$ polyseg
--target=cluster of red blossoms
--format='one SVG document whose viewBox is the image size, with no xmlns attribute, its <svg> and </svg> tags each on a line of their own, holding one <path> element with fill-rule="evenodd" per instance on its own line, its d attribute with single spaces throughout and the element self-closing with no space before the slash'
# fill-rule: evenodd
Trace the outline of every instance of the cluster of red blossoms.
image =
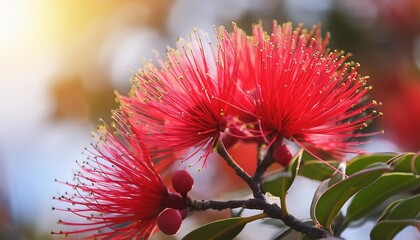
<svg viewBox="0 0 420 240">
<path fill-rule="evenodd" d="M 192 188 L 195 181 L 187 171 L 178 171 L 172 177 L 172 186 L 175 192 L 170 192 L 157 171 L 157 167 L 153 162 L 142 142 L 131 130 L 127 122 L 123 121 L 121 113 L 114 113 L 114 119 L 118 119 L 118 125 L 115 125 L 116 133 L 112 132 L 106 125 L 98 128 L 100 145 L 94 145 L 95 152 L 91 152 L 92 156 L 78 165 L 82 169 L 74 173 L 74 183 L 68 182 L 61 182 L 73 188 L 77 192 L 73 194 L 66 193 L 54 199 L 73 205 L 67 208 L 53 208 L 54 210 L 70 212 L 87 220 L 86 222 L 74 222 L 59 220 L 59 224 L 73 226 L 81 229 L 56 232 L 65 235 L 96 231 L 88 237 L 117 237 L 123 239 L 148 239 L 154 230 L 157 223 L 160 230 L 167 234 L 176 234 L 187 212 L 186 205 L 188 193 Z"/>
<path fill-rule="evenodd" d="M 149 63 L 133 77 L 130 96 L 119 96 L 121 107 L 114 115 L 114 131 L 107 126 L 99 127 L 99 142 L 91 153 L 91 157 L 80 165 L 81 170 L 74 173 L 74 183 L 63 182 L 76 190 L 74 194 L 61 195 L 58 200 L 71 204 L 70 208 L 61 209 L 86 219 L 85 223 L 59 220 L 60 224 L 69 225 L 75 229 L 63 230 L 57 233 L 64 234 L 92 233 L 89 237 L 112 237 L 148 239 L 157 227 L 166 234 L 176 233 L 188 209 L 188 194 L 194 182 L 186 171 L 176 172 L 172 177 L 173 192 L 169 191 L 162 178 L 174 161 L 194 159 L 204 164 L 216 145 L 223 143 L 227 148 L 240 139 L 255 141 L 270 148 L 274 158 L 284 159 L 284 140 L 290 140 L 317 156 L 325 151 L 341 158 L 345 153 L 358 152 L 357 147 L 363 142 L 363 138 L 372 134 L 361 131 L 371 119 L 380 114 L 370 109 L 381 103 L 365 100 L 366 93 L 371 87 L 367 85 L 367 77 L 360 76 L 357 71 L 359 64 L 346 62 L 349 56 L 337 51 L 330 51 L 327 47 L 329 37 L 322 38 L 320 27 L 315 25 L 309 32 L 300 26 L 294 29 L 291 23 L 280 25 L 273 21 L 272 34 L 265 33 L 261 23 L 254 25 L 252 35 L 248 35 L 234 24 L 232 33 L 223 28 L 215 31 L 215 41 L 195 29 L 189 41 L 180 40 L 176 49 L 168 49 L 165 60 L 157 55 L 157 65 Z M 280 161 L 283 166 L 288 163 Z"/>
</svg>

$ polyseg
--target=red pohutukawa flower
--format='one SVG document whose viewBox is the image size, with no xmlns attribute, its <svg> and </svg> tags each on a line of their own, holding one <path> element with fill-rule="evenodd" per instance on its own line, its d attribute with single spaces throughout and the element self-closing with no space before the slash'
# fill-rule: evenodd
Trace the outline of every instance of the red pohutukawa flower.
<svg viewBox="0 0 420 240">
<path fill-rule="evenodd" d="M 254 116 L 255 122 L 244 122 L 244 126 L 251 135 L 265 138 L 268 143 L 284 138 L 292 140 L 308 150 L 318 154 L 320 149 L 326 151 L 340 158 L 344 153 L 359 151 L 354 147 L 361 144 L 361 137 L 367 137 L 367 133 L 355 132 L 365 127 L 370 120 L 379 114 L 370 109 L 381 103 L 375 101 L 365 102 L 366 94 L 371 87 L 367 85 L 367 77 L 360 76 L 357 71 L 359 64 L 346 62 L 349 56 L 337 51 L 330 51 L 327 47 L 329 36 L 322 38 L 320 26 L 314 26 L 309 33 L 300 25 L 294 30 L 291 23 L 279 25 L 274 21 L 271 35 L 264 31 L 261 23 L 254 25 L 252 36 L 248 36 L 235 25 L 232 39 L 238 52 L 239 64 L 238 83 L 248 103 L 242 102 L 239 107 L 250 116 Z"/>
<path fill-rule="evenodd" d="M 357 132 L 366 127 L 368 121 L 379 115 L 372 108 L 381 103 L 364 101 L 369 88 L 366 77 L 360 76 L 357 72 L 359 64 L 347 63 L 348 55 L 326 49 L 330 37 L 322 38 L 320 27 L 315 27 L 309 32 L 300 26 L 293 30 L 291 22 L 280 26 L 274 21 L 272 34 L 265 33 L 261 24 L 254 25 L 251 37 L 235 26 L 232 34 L 223 29 L 216 33 L 215 45 L 203 34 L 195 30 L 189 43 L 180 39 L 177 49 L 168 49 L 165 60 L 157 56 L 159 66 L 149 63 L 134 76 L 130 97 L 119 96 L 122 108 L 114 114 L 115 130 L 105 126 L 99 127 L 99 142 L 90 153 L 90 157 L 80 165 L 81 170 L 74 172 L 74 182 L 61 182 L 74 190 L 73 194 L 66 193 L 56 199 L 70 206 L 53 208 L 81 217 L 83 221 L 71 220 L 59 220 L 60 224 L 70 228 L 61 230 L 57 234 L 86 234 L 91 238 L 148 239 L 158 226 L 166 234 L 176 234 L 187 212 L 188 195 L 195 181 L 185 170 L 174 174 L 171 180 L 174 192 L 170 192 L 159 175 L 160 171 L 171 165 L 174 159 L 188 159 L 200 151 L 200 158 L 206 159 L 222 134 L 234 139 L 225 138 L 227 145 L 232 146 L 238 138 L 247 138 L 270 145 L 266 155 L 287 168 L 293 156 L 282 140 L 288 139 L 317 154 L 323 150 L 340 157 L 346 153 L 357 152 L 356 146 L 362 143 L 362 138 L 376 133 Z M 261 170 L 270 158 L 264 158 L 264 162 L 257 167 Z M 257 170 L 253 178 L 242 176 L 245 180 L 259 178 Z M 254 196 L 262 194 L 254 189 Z M 241 169 L 235 167 L 236 174 Z"/>
<path fill-rule="evenodd" d="M 176 152 L 182 152 L 185 160 L 199 151 L 203 152 L 200 158 L 207 158 L 220 134 L 229 126 L 232 109 L 231 105 L 234 100 L 237 89 L 234 79 L 236 75 L 236 61 L 234 45 L 230 43 L 230 34 L 223 28 L 217 36 L 217 43 L 215 47 L 206 36 L 195 29 L 190 42 L 179 40 L 177 49 L 168 49 L 165 61 L 157 55 L 159 66 L 148 64 L 134 76 L 132 93 L 131 97 L 121 97 L 123 108 L 131 116 L 131 120 L 137 131 L 144 133 L 144 140 L 151 145 L 150 151 L 153 156 L 159 157 Z"/>
<path fill-rule="evenodd" d="M 117 132 L 113 133 L 109 127 L 105 126 L 99 127 L 99 144 L 94 146 L 95 151 L 91 152 L 92 156 L 79 165 L 81 170 L 74 173 L 74 183 L 68 182 L 63 182 L 74 189 L 74 194 L 67 193 L 55 199 L 70 205 L 67 209 L 58 207 L 54 209 L 68 212 L 85 219 L 80 221 L 73 221 L 59 220 L 59 224 L 66 225 L 69 230 L 63 229 L 55 234 L 89 234 L 88 237 L 96 238 L 117 237 L 121 239 L 148 239 L 155 229 L 160 213 L 167 209 L 185 210 L 186 205 L 185 200 L 179 194 L 170 192 L 164 184 L 142 143 L 140 139 L 131 132 L 131 127 L 121 114 L 115 114 L 114 118 L 117 122 L 115 127 Z M 172 226 L 170 233 L 178 231 Z M 161 230 L 168 232 L 165 228 Z M 177 225 L 179 229 L 180 221 Z"/>
</svg>

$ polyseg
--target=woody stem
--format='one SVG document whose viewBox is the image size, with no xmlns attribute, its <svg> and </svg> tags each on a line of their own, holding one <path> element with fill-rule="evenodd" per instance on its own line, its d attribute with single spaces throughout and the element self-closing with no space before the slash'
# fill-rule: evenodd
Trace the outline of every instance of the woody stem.
<svg viewBox="0 0 420 240">
<path fill-rule="evenodd" d="M 236 163 L 227 151 L 221 140 L 217 140 L 219 141 L 216 144 L 216 149 L 218 153 L 226 162 L 235 172 L 238 176 L 246 182 L 252 191 L 253 192 L 253 196 L 257 199 L 265 199 L 263 194 L 260 188 L 256 182 Z"/>
<path fill-rule="evenodd" d="M 284 224 L 290 227 L 299 232 L 303 233 L 307 236 L 312 239 L 319 239 L 327 237 L 329 234 L 326 230 L 311 226 L 305 224 L 297 219 L 292 215 L 288 214 L 284 215 L 281 212 L 281 208 L 277 205 L 268 203 L 262 199 L 257 199 L 242 200 L 219 201 L 207 200 L 191 200 L 188 205 L 190 211 L 202 211 L 211 209 L 216 210 L 232 209 L 241 207 L 247 209 L 262 210 L 268 217 L 282 220 Z"/>
</svg>

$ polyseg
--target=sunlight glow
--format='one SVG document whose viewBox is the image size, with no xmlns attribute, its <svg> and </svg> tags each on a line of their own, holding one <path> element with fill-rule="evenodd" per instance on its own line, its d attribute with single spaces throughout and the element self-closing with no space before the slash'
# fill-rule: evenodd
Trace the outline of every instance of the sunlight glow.
<svg viewBox="0 0 420 240">
<path fill-rule="evenodd" d="M 34 32 L 33 23 L 31 20 L 33 14 L 33 10 L 28 2 L 24 1 L 6 1 L 0 0 L 0 32 L 1 36 L 0 41 L 0 50 L 8 50 L 12 47 L 13 48 L 17 47 L 17 45 L 22 43 L 25 38 L 29 38 L 30 35 Z"/>
</svg>

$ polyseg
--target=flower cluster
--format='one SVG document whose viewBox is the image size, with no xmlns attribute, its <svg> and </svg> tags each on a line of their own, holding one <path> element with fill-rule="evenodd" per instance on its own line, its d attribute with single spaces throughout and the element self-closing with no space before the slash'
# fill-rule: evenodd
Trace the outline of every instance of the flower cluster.
<svg viewBox="0 0 420 240">
<path fill-rule="evenodd" d="M 168 49 L 166 61 L 157 56 L 159 67 L 149 64 L 133 77 L 133 91 L 131 97 L 120 97 L 123 108 L 131 116 L 131 120 L 137 131 L 143 135 L 146 142 L 152 142 L 148 147 L 153 157 L 163 157 L 177 153 L 183 153 L 185 159 L 200 151 L 204 152 L 203 156 L 206 160 L 219 136 L 226 130 L 232 121 L 236 93 L 238 89 L 235 81 L 237 69 L 234 46 L 227 31 L 223 29 L 219 34 L 216 48 L 204 35 L 195 29 L 190 43 L 180 40 L 177 49 Z M 193 153 L 186 151 L 194 147 Z"/>
<path fill-rule="evenodd" d="M 365 111 L 379 104 L 375 101 L 367 102 L 362 100 L 371 87 L 367 85 L 367 77 L 360 76 L 357 71 L 359 64 L 346 62 L 349 56 L 337 51 L 331 51 L 326 47 L 330 37 L 322 38 L 320 27 L 315 26 L 309 32 L 300 26 L 293 30 L 291 23 L 280 25 L 274 22 L 271 35 L 264 31 L 261 24 L 253 25 L 253 36 L 248 36 L 240 29 L 234 25 L 234 31 L 230 35 L 223 27 L 217 34 L 216 48 L 204 35 L 195 30 L 190 43 L 181 40 L 177 49 L 168 49 L 166 62 L 158 57 L 160 68 L 150 64 L 133 77 L 133 94 L 129 97 L 121 97 L 124 110 L 131 114 L 137 130 L 153 142 L 150 149 L 156 157 L 177 153 L 185 159 L 201 151 L 200 157 L 206 159 L 220 134 L 227 134 L 236 138 L 252 138 L 270 145 L 277 139 L 289 139 L 315 154 L 319 151 L 329 152 L 339 157 L 348 152 L 357 152 L 355 146 L 360 144 L 360 138 L 369 136 L 360 132 L 374 116 L 379 115 L 374 111 Z"/>
<path fill-rule="evenodd" d="M 370 120 L 379 115 L 372 108 L 380 104 L 375 101 L 365 101 L 366 92 L 372 87 L 367 85 L 367 78 L 358 74 L 358 64 L 346 62 L 349 56 L 339 51 L 330 51 L 327 47 L 329 36 L 322 38 L 320 26 L 315 26 L 309 31 L 299 26 L 294 30 L 291 23 L 280 25 L 273 21 L 272 34 L 265 32 L 261 23 L 254 25 L 251 37 L 234 24 L 231 34 L 223 27 L 215 31 L 215 40 L 195 29 L 189 42 L 181 39 L 175 49 L 168 49 L 164 60 L 157 53 L 157 64 L 150 63 L 133 76 L 130 96 L 118 96 L 122 107 L 115 116 L 117 134 L 106 127 L 100 128 L 100 141 L 92 158 L 80 165 L 81 171 L 75 173 L 75 183 L 64 183 L 76 189 L 76 194 L 62 196 L 58 199 L 76 206 L 64 210 L 89 220 L 86 224 L 60 221 L 61 224 L 85 227 L 81 229 L 61 232 L 67 234 L 99 230 L 91 237 L 113 236 L 146 239 L 153 233 L 156 225 L 165 233 L 172 234 L 178 230 L 185 213 L 188 200 L 187 194 L 191 189 L 193 182 L 187 171 L 176 173 L 172 179 L 173 189 L 178 193 L 171 193 L 161 179 L 162 172 L 176 160 L 184 161 L 192 158 L 205 165 L 214 148 L 220 140 L 228 147 L 243 138 L 267 146 L 275 162 L 287 166 L 292 156 L 284 143 L 285 139 L 293 141 L 318 157 L 324 152 L 340 157 L 349 152 L 357 152 L 357 146 L 362 143 L 361 139 L 375 133 L 364 133 L 360 130 L 365 128 Z"/>
<path fill-rule="evenodd" d="M 70 212 L 86 220 L 86 222 L 58 220 L 59 225 L 67 225 L 74 228 L 70 230 L 61 230 L 52 234 L 65 234 L 90 233 L 89 238 L 116 237 L 123 239 L 148 239 L 155 230 L 157 223 L 162 233 L 173 234 L 177 232 L 186 213 L 187 194 L 192 188 L 194 182 L 188 172 L 182 171 L 175 173 L 172 180 L 172 185 L 176 192 L 170 192 L 161 177 L 143 144 L 141 139 L 136 137 L 128 123 L 124 121 L 122 113 L 115 113 L 114 118 L 119 125 L 115 125 L 115 133 L 106 125 L 99 127 L 99 143 L 93 146 L 95 151 L 91 151 L 87 160 L 79 164 L 81 170 L 74 173 L 74 183 L 68 182 L 61 182 L 75 190 L 74 194 L 66 193 L 54 199 L 70 204 L 72 207 L 65 208 L 53 207 L 53 210 Z M 179 181 L 179 175 L 183 177 Z"/>
</svg>

